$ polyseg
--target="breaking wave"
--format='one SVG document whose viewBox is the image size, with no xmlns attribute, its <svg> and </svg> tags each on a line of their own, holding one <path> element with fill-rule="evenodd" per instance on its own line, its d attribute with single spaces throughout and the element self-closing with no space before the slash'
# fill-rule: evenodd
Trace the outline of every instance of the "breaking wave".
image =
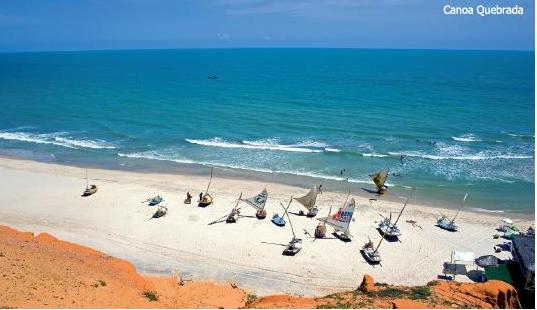
<svg viewBox="0 0 537 310">
<path fill-rule="evenodd" d="M 452 137 L 452 139 L 457 141 L 464 142 L 477 142 L 481 141 L 480 139 L 476 138 L 476 136 L 470 133 L 471 134 L 465 134 L 458 137 Z"/>
<path fill-rule="evenodd" d="M 57 132 L 46 134 L 38 134 L 26 132 L 0 132 L 0 139 L 41 144 L 47 144 L 60 146 L 75 149 L 81 148 L 98 149 L 112 149 L 117 148 L 112 144 L 102 140 L 76 139 L 69 137 L 66 132 Z"/>
<path fill-rule="evenodd" d="M 333 148 L 331 148 L 327 145 L 321 142 L 313 141 L 306 141 L 294 144 L 279 144 L 277 139 L 266 139 L 250 141 L 246 140 L 239 142 L 231 142 L 217 137 L 209 139 L 185 139 L 188 143 L 206 146 L 229 148 L 256 149 L 259 150 L 268 150 L 292 152 L 313 153 L 320 153 L 325 151 L 330 152 L 339 152 L 340 150 Z"/>
<path fill-rule="evenodd" d="M 393 155 L 402 155 L 410 157 L 415 157 L 433 160 L 472 160 L 477 161 L 481 160 L 504 159 L 532 159 L 533 156 L 520 155 L 514 154 L 502 154 L 494 155 L 481 152 L 473 155 L 438 155 L 428 154 L 417 151 L 404 151 L 402 152 L 388 152 L 388 154 Z"/>
</svg>

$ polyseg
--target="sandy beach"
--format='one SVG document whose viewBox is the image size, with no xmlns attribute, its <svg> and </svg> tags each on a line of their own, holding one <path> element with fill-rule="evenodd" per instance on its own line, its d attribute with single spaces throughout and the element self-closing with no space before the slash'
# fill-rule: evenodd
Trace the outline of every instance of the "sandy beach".
<svg viewBox="0 0 537 310">
<path fill-rule="evenodd" d="M 141 173 L 94 169 L 88 169 L 90 183 L 98 185 L 99 191 L 91 197 L 80 197 L 85 185 L 85 169 L 81 168 L 14 159 L 2 158 L 0 162 L 0 194 L 5 202 L 0 209 L 0 223 L 20 230 L 51 233 L 61 239 L 98 249 L 108 254 L 132 262 L 140 272 L 148 274 L 178 274 L 187 279 L 235 282 L 241 287 L 259 294 L 275 294 L 282 293 L 309 296 L 356 288 L 365 274 L 370 274 L 379 282 L 398 285 L 422 285 L 437 278 L 442 270 L 442 263 L 449 260 L 451 250 L 471 251 L 478 255 L 492 254 L 494 245 L 506 240 L 491 238 L 503 215 L 463 211 L 458 218 L 459 231 L 455 233 L 444 231 L 435 226 L 436 218 L 440 213 L 453 214 L 453 210 L 430 208 L 411 200 L 399 223 L 402 233 L 400 242 L 384 242 L 380 250 L 383 257 L 382 265 L 373 267 L 366 263 L 358 250 L 370 237 L 375 243 L 381 238 L 375 227 L 380 215 L 400 211 L 404 197 L 392 197 L 370 203 L 373 194 L 352 195 L 358 204 L 350 228 L 353 237 L 352 242 L 345 243 L 329 235 L 327 239 L 315 240 L 304 232 L 313 233 L 318 220 L 291 215 L 295 231 L 304 241 L 304 249 L 294 257 L 282 256 L 283 247 L 291 238 L 291 227 L 277 227 L 269 220 L 274 212 L 283 213 L 279 203 L 286 203 L 290 197 L 304 195 L 308 189 L 273 183 L 221 178 L 216 168 L 210 191 L 216 202 L 205 209 L 183 203 L 187 191 L 192 192 L 195 201 L 199 192 L 206 188 L 209 176 L 199 176 Z M 243 216 L 234 224 L 207 224 L 229 213 L 241 191 L 244 197 L 254 196 L 264 187 L 268 189 L 267 218 L 261 221 L 254 218 L 255 210 L 245 205 L 241 212 Z M 320 215 L 325 216 L 331 204 L 333 212 L 344 202 L 345 194 L 326 191 L 320 198 Z M 164 197 L 169 212 L 165 217 L 149 220 L 156 208 L 140 202 L 158 194 Z M 521 215 L 515 221 L 523 230 L 533 224 L 533 214 L 525 216 Z M 298 212 L 302 208 L 294 201 L 289 211 Z M 407 223 L 410 219 L 415 220 L 422 229 Z M 501 258 L 507 258 L 511 254 L 504 252 L 497 254 Z M 471 280 L 461 276 L 456 279 L 463 282 Z"/>
</svg>

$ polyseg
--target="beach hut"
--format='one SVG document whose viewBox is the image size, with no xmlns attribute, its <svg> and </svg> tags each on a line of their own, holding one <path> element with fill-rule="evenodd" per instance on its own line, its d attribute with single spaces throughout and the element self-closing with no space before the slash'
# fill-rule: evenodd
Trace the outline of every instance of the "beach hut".
<svg viewBox="0 0 537 310">
<path fill-rule="evenodd" d="M 513 260 L 518 266 L 521 275 L 519 279 L 515 279 L 518 281 L 522 281 L 525 290 L 534 291 L 535 289 L 535 235 L 513 235 L 512 238 L 512 252 Z"/>
</svg>

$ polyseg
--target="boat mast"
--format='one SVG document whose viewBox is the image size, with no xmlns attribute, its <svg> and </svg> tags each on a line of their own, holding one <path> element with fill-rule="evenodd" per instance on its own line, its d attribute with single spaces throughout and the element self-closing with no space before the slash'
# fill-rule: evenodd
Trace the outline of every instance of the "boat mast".
<svg viewBox="0 0 537 310">
<path fill-rule="evenodd" d="M 86 167 L 86 189 L 90 188 L 89 187 L 88 180 L 88 170 Z"/>
<path fill-rule="evenodd" d="M 402 209 L 401 210 L 396 220 L 393 225 L 396 226 L 397 223 L 401 216 L 403 212 L 406 207 L 409 200 L 412 196 L 415 190 L 415 187 L 413 187 L 411 192 L 409 196 L 407 198 Z"/>
<path fill-rule="evenodd" d="M 287 211 L 292 201 L 292 196 L 291 198 L 286 209 L 283 205 L 283 204 L 280 203 L 280 204 L 284 209 L 284 214 L 287 215 L 289 222 L 290 225 L 292 230 L 293 238 L 294 239 L 296 239 L 296 237 L 292 223 Z"/>
<path fill-rule="evenodd" d="M 213 167 L 211 167 L 211 173 L 209 182 L 205 192 L 205 195 L 207 195 L 212 179 L 213 175 Z"/>
<path fill-rule="evenodd" d="M 455 215 L 451 222 L 452 224 L 455 221 L 456 217 L 457 217 L 464 206 L 464 204 L 467 198 L 468 194 L 469 193 L 466 193 L 461 203 L 461 206 Z"/>
<path fill-rule="evenodd" d="M 374 250 L 374 252 L 375 254 L 378 250 L 384 238 L 385 237 L 381 236 L 381 240 L 379 242 L 377 246 Z"/>
</svg>

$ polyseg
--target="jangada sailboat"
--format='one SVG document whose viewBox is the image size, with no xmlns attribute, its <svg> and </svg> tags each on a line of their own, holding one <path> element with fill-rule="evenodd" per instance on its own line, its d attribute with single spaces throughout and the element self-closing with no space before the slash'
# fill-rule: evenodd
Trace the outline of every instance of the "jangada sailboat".
<svg viewBox="0 0 537 310">
<path fill-rule="evenodd" d="M 355 201 L 352 197 L 350 201 L 348 201 L 348 195 L 343 207 L 338 210 L 338 212 L 333 215 L 326 217 L 322 218 L 318 218 L 318 220 L 333 227 L 334 227 L 334 234 L 339 238 L 346 241 L 350 241 L 351 237 L 349 230 L 350 222 L 352 219 L 355 207 Z"/>
<path fill-rule="evenodd" d="M 373 243 L 370 239 L 367 243 L 365 243 L 361 250 L 361 251 L 368 262 L 372 264 L 377 264 L 381 262 L 381 258 L 380 253 L 378 250 L 381 244 L 384 239 L 382 236 L 381 239 L 376 247 L 375 247 Z"/>
<path fill-rule="evenodd" d="M 307 194 L 301 197 L 295 198 L 293 199 L 295 200 L 305 207 L 308 211 L 309 212 L 305 215 L 308 217 L 312 217 L 316 216 L 318 212 L 318 208 L 316 207 L 316 203 L 317 197 L 319 193 L 317 186 L 314 187 L 314 188 L 310 190 Z"/>
<path fill-rule="evenodd" d="M 82 195 L 84 197 L 89 196 L 96 193 L 97 191 L 97 186 L 93 184 L 91 185 L 89 185 L 88 180 L 88 171 L 86 167 L 86 187 Z"/>
<path fill-rule="evenodd" d="M 389 174 L 389 171 L 386 169 L 384 169 L 379 172 L 371 175 L 370 176 L 372 180 L 375 184 L 377 189 L 377 194 L 381 195 L 385 193 L 387 189 L 387 187 L 385 184 Z"/>
<path fill-rule="evenodd" d="M 443 229 L 450 231 L 457 231 L 458 227 L 455 223 L 455 220 L 463 208 L 468 195 L 468 193 L 466 193 L 461 203 L 461 205 L 459 209 L 456 213 L 453 219 L 449 219 L 444 215 L 441 216 L 437 221 L 437 226 Z"/>
<path fill-rule="evenodd" d="M 199 202 L 199 206 L 202 207 L 206 207 L 212 204 L 213 202 L 213 197 L 209 194 L 209 190 L 213 176 L 213 168 L 211 168 L 211 172 L 210 179 L 205 192 L 202 196 L 201 200 Z"/>
<path fill-rule="evenodd" d="M 288 204 L 287 208 L 283 206 L 284 205 L 280 203 L 280 204 L 284 210 L 284 217 L 286 214 L 288 219 L 291 227 L 293 237 L 284 250 L 282 254 L 284 255 L 293 256 L 297 254 L 302 248 L 302 239 L 296 237 L 292 224 L 291 220 L 287 211 L 292 201 L 292 197 Z"/>
<path fill-rule="evenodd" d="M 400 229 L 396 226 L 401 216 L 407 205 L 409 200 L 412 196 L 416 188 L 412 188 L 412 190 L 410 194 L 407 198 L 396 220 L 392 223 L 392 218 L 390 212 L 390 216 L 386 218 L 386 217 L 379 223 L 378 228 L 382 234 L 382 235 L 386 237 L 393 238 L 397 237 L 401 235 Z"/>
<path fill-rule="evenodd" d="M 256 216 L 258 219 L 262 219 L 266 218 L 266 210 L 264 209 L 268 198 L 268 192 L 266 188 L 260 192 L 260 193 L 253 197 L 246 199 L 241 200 L 255 209 L 256 209 Z"/>
</svg>

